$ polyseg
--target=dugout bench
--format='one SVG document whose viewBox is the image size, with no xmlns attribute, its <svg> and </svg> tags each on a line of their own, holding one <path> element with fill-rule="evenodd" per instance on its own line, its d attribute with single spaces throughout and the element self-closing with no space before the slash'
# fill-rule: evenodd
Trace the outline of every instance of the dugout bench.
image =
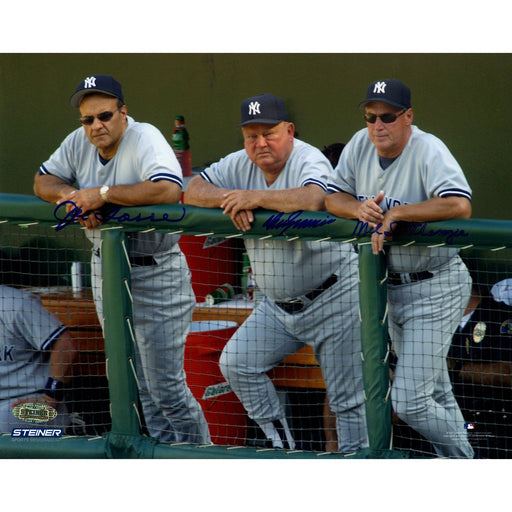
<svg viewBox="0 0 512 512">
<path fill-rule="evenodd" d="M 73 292 L 67 287 L 49 287 L 29 290 L 40 296 L 44 307 L 57 316 L 68 328 L 73 337 L 80 341 L 80 357 L 77 369 L 81 375 L 105 375 L 104 341 L 90 290 L 83 290 L 79 292 Z M 307 346 L 286 358 L 283 364 L 273 369 L 269 374 L 277 386 L 322 389 L 326 389 L 320 369 L 311 347 Z M 253 310 L 249 308 L 226 307 L 222 305 L 210 307 L 200 302 L 196 307 L 193 314 L 193 321 L 233 321 L 240 325 Z"/>
</svg>

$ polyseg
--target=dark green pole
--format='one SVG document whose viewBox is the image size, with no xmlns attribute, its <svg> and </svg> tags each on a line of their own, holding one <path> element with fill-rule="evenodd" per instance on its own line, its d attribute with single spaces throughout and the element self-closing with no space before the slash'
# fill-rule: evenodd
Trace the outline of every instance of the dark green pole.
<svg viewBox="0 0 512 512">
<path fill-rule="evenodd" d="M 103 230 L 102 235 L 102 281 L 105 346 L 111 406 L 112 424 L 112 433 L 117 434 L 138 435 L 140 431 L 140 423 L 137 410 L 138 398 L 137 382 L 135 372 L 135 350 L 133 334 L 132 301 L 130 290 L 130 266 L 124 246 L 126 238 L 124 232 L 120 230 Z"/>
<path fill-rule="evenodd" d="M 391 405 L 389 395 L 389 385 L 390 387 L 388 356 L 387 297 L 386 269 L 384 256 L 377 256 L 372 253 L 371 245 L 358 245 L 359 251 L 360 303 L 363 367 L 363 372 L 366 400 L 367 423 L 370 451 L 376 456 L 381 453 L 390 451 L 391 431 Z"/>
</svg>

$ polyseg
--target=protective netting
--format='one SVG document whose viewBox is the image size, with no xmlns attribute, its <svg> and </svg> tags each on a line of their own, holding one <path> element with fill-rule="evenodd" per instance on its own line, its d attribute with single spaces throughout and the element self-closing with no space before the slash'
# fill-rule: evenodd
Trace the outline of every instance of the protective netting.
<svg viewBox="0 0 512 512">
<path fill-rule="evenodd" d="M 349 452 L 368 446 L 363 385 L 361 363 L 361 318 L 358 291 L 358 255 L 352 244 L 328 240 L 275 239 L 182 234 L 179 244 L 191 274 L 189 285 L 175 279 L 176 273 L 190 278 L 179 253 L 165 261 L 165 273 L 153 271 L 164 258 L 159 252 L 150 257 L 133 255 L 133 233 L 127 237 L 127 253 L 132 278 L 118 289 L 119 301 L 126 290 L 132 302 L 134 321 L 129 327 L 136 356 L 125 363 L 136 376 L 139 398 L 134 405 L 142 434 L 166 444 L 195 443 L 239 447 L 280 448 L 318 452 Z M 392 448 L 414 456 L 468 457 L 468 445 L 477 458 L 508 458 L 512 452 L 510 444 L 512 342 L 512 251 L 464 248 L 445 270 L 402 275 L 387 274 L 388 303 L 384 320 L 389 327 L 388 354 L 391 408 Z M 103 436 L 112 429 L 110 386 L 114 377 L 108 375 L 103 328 L 103 285 L 101 273 L 101 246 L 93 248 L 82 229 L 68 228 L 57 232 L 54 227 L 1 225 L 2 260 L 0 367 L 2 371 L 2 432 L 12 437 L 14 428 L 30 429 L 62 426 L 66 436 Z M 37 404 L 50 374 L 50 354 L 55 346 L 51 334 L 63 323 L 77 344 L 64 394 L 54 419 L 40 420 L 52 408 L 27 407 L 13 415 L 12 402 L 29 397 L 28 404 Z M 428 258 L 435 257 L 438 248 L 423 248 Z M 318 282 L 309 293 L 301 293 L 307 282 Z M 5 288 L 18 290 L 15 299 Z M 24 364 L 15 364 L 22 351 Z M 43 319 L 48 312 L 56 323 Z M 468 305 L 475 311 L 466 319 Z M 171 426 L 161 418 L 168 413 Z M 180 346 L 181 333 L 187 341 Z"/>
<path fill-rule="evenodd" d="M 440 439 L 445 434 L 447 443 L 453 440 L 462 448 L 467 439 L 473 450 L 475 458 L 510 458 L 512 454 L 512 388 L 511 384 L 512 356 L 512 251 L 474 251 L 463 253 L 463 260 L 469 272 L 463 266 L 454 272 L 450 282 L 441 287 L 430 279 L 426 280 L 424 286 L 425 295 L 422 300 L 426 317 L 412 320 L 410 352 L 401 357 L 408 361 L 406 375 L 414 384 L 423 383 L 427 386 L 433 369 L 446 364 L 446 393 L 441 391 L 440 378 L 436 383 L 440 391 L 436 402 L 428 405 L 429 409 L 419 410 L 416 416 L 401 418 L 396 413 L 396 409 L 403 409 L 404 402 L 399 402 L 396 397 L 393 406 L 394 446 L 420 456 L 436 456 L 436 451 L 431 442 L 433 430 Z M 440 295 L 445 305 L 451 300 L 459 303 L 443 312 L 428 310 L 439 301 Z M 400 356 L 393 349 L 391 357 L 391 378 L 400 360 Z M 449 426 L 455 417 L 455 425 L 463 424 L 462 432 Z M 450 324 L 443 329 L 443 318 L 453 316 Z M 459 289 L 469 276 L 472 284 Z M 444 336 L 449 340 L 443 347 L 439 340 Z M 456 403 L 452 402 L 449 392 L 452 388 Z M 432 352 L 437 343 L 439 348 L 439 354 Z M 422 360 L 426 369 L 421 373 Z M 437 422 L 431 418 L 438 414 Z M 416 300 L 411 295 L 409 303 Z"/>
</svg>

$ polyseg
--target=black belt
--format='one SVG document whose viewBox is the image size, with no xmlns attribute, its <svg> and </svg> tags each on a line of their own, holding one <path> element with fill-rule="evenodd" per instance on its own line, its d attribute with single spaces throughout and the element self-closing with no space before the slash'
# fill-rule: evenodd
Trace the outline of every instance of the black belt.
<svg viewBox="0 0 512 512">
<path fill-rule="evenodd" d="M 388 273 L 388 283 L 392 285 L 398 285 L 412 283 L 432 278 L 434 274 L 428 271 L 421 271 L 423 272 L 405 273 Z"/>
<path fill-rule="evenodd" d="M 306 306 L 308 304 L 299 298 L 288 301 L 275 301 L 275 304 L 287 313 L 293 314 L 302 311 Z M 336 283 L 338 279 L 336 275 L 333 274 L 317 288 L 308 293 L 304 295 L 309 301 L 313 301 L 316 298 L 323 292 L 329 288 Z"/>
<path fill-rule="evenodd" d="M 152 266 L 157 264 L 157 263 L 153 257 L 154 256 L 146 255 L 144 256 L 129 256 L 129 259 L 131 266 Z M 94 250 L 94 254 L 98 257 L 100 257 L 100 249 L 98 248 Z"/>
<path fill-rule="evenodd" d="M 152 266 L 157 264 L 153 256 L 129 256 L 129 259 L 131 266 Z"/>
</svg>

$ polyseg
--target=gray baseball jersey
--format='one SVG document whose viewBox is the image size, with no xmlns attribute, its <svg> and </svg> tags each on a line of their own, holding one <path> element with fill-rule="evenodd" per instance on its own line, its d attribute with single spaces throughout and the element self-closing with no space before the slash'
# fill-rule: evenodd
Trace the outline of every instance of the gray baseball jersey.
<svg viewBox="0 0 512 512">
<path fill-rule="evenodd" d="M 195 301 L 186 260 L 178 245 L 179 236 L 153 232 L 128 234 L 130 255 L 152 255 L 154 264 L 132 267 L 131 274 L 134 326 L 136 337 L 137 372 L 140 385 L 140 397 L 149 434 L 163 442 L 181 442 L 210 443 L 210 437 L 207 424 L 201 408 L 188 388 L 183 367 L 184 348 L 192 317 Z M 51 174 L 61 178 L 70 184 L 76 183 L 80 189 L 105 185 L 128 185 L 147 181 L 168 180 L 182 186 L 182 171 L 172 149 L 158 129 L 148 123 L 138 123 L 128 116 L 128 125 L 115 156 L 105 164 L 100 161 L 97 149 L 88 140 L 82 128 L 77 129 L 68 136 L 54 154 L 40 168 L 40 174 Z M 100 322 L 103 322 L 101 281 L 101 261 L 95 249 L 92 259 L 92 281 L 94 298 Z M 100 246 L 101 234 L 99 229 L 85 231 L 97 250 Z"/>
<path fill-rule="evenodd" d="M 79 128 L 67 136 L 61 145 L 39 169 L 40 174 L 49 174 L 59 177 L 71 185 L 75 183 L 79 189 L 109 185 L 128 185 L 148 181 L 168 180 L 183 187 L 182 171 L 173 151 L 159 130 L 150 124 L 136 122 L 128 115 L 128 125 L 115 156 L 106 165 L 100 161 L 97 149 L 88 140 L 83 128 Z M 130 235 L 130 254 L 150 254 L 166 251 L 176 247 L 179 236 L 162 233 L 139 233 Z M 86 234 L 95 246 L 99 247 L 101 236 L 98 230 L 87 230 Z"/>
<path fill-rule="evenodd" d="M 460 166 L 443 142 L 432 134 L 425 133 L 416 126 L 412 126 L 412 133 L 407 145 L 401 155 L 384 171 L 380 165 L 377 151 L 369 136 L 366 128 L 356 133 L 344 149 L 335 171 L 334 181 L 328 184 L 329 192 L 346 192 L 363 201 L 377 196 L 381 190 L 386 194 L 380 205 L 384 212 L 397 205 L 421 202 L 431 198 L 455 195 L 471 199 L 471 190 Z M 437 268 L 447 263 L 458 251 L 453 249 L 442 248 L 432 249 L 419 247 L 409 248 L 392 247 L 387 251 L 389 269 L 394 272 L 415 272 Z"/>
<path fill-rule="evenodd" d="M 331 242 L 261 240 L 248 238 L 245 242 L 257 284 L 266 296 L 225 346 L 219 362 L 221 371 L 251 416 L 268 436 L 276 421 L 284 425 L 285 413 L 275 388 L 266 372 L 306 344 L 311 345 L 321 367 L 331 407 L 336 416 L 339 451 L 348 452 L 367 446 L 367 441 L 360 347 L 360 326 L 358 312 L 357 256 L 350 245 Z M 249 190 L 255 189 L 276 190 L 295 188 L 315 184 L 325 190 L 333 167 L 319 150 L 302 141 L 295 139 L 291 155 L 276 181 L 268 188 L 261 171 L 249 158 L 245 150 L 234 152 L 202 172 L 203 179 L 221 188 Z M 338 276 L 337 282 L 317 296 L 303 311 L 293 314 L 286 312 L 273 301 L 283 301 L 303 295 L 320 286 L 334 273 Z"/>
<path fill-rule="evenodd" d="M 49 374 L 50 349 L 52 344 L 66 328 L 56 317 L 44 308 L 39 297 L 5 285 L 0 285 L 0 400 L 9 400 L 34 394 L 45 387 Z"/>
<path fill-rule="evenodd" d="M 313 241 L 297 241 L 285 242 L 277 240 L 261 240 L 248 238 L 244 241 L 251 263 L 256 283 L 262 292 L 273 300 L 285 300 L 299 296 L 316 288 L 338 269 L 352 249 L 348 245 L 330 244 Z M 300 187 L 313 184 L 327 191 L 327 185 L 332 172 L 332 166 L 319 150 L 302 141 L 295 139 L 293 151 L 276 181 L 268 188 L 262 171 L 249 159 L 245 149 L 231 154 L 212 165 L 200 174 L 204 179 L 221 188 L 256 190 L 280 190 Z"/>
<path fill-rule="evenodd" d="M 470 295 L 471 281 L 469 274 L 456 249 L 450 248 L 406 247 L 392 246 L 386 248 L 388 270 L 398 273 L 422 272 L 419 279 L 408 274 L 404 278 L 403 284 L 388 283 L 389 327 L 391 340 L 398 357 L 391 392 L 393 407 L 398 416 L 431 442 L 437 454 L 444 457 L 466 458 L 474 455 L 464 428 L 464 420 L 453 394 L 446 364 L 446 358 L 453 334 L 459 322 Z M 366 128 L 357 132 L 344 149 L 335 171 L 335 181 L 329 184 L 329 192 L 347 192 L 361 201 L 377 196 L 381 189 L 386 195 L 380 206 L 385 211 L 398 205 L 423 202 L 431 198 L 457 195 L 470 199 L 471 191 L 460 167 L 445 145 L 437 138 L 412 125 L 412 132 L 404 151 L 385 170 L 381 167 L 376 148 L 370 139 Z"/>
</svg>

